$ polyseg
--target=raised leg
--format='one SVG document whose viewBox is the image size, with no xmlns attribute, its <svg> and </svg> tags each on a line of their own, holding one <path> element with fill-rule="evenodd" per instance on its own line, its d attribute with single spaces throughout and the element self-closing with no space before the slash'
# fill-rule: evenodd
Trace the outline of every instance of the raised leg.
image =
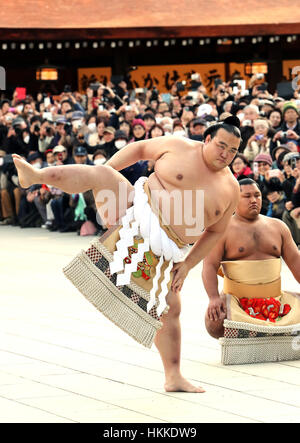
<svg viewBox="0 0 300 443">
<path fill-rule="evenodd" d="M 97 208 L 104 223 L 108 225 L 114 225 L 119 218 L 123 216 L 127 208 L 132 204 L 133 193 L 134 187 L 118 172 L 110 167 L 100 165 L 96 166 L 82 165 L 69 165 L 49 167 L 37 170 L 19 156 L 14 154 L 13 159 L 18 172 L 20 187 L 27 188 L 34 184 L 47 184 L 58 188 L 69 194 L 76 193 L 81 193 L 92 189 Z"/>
</svg>

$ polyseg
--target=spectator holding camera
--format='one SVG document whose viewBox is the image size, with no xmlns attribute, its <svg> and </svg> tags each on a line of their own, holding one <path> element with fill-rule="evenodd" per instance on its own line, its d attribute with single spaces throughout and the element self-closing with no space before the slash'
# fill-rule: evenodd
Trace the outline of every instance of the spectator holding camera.
<svg viewBox="0 0 300 443">
<path fill-rule="evenodd" d="M 38 151 L 39 149 L 39 143 L 38 145 L 39 139 L 40 126 L 43 119 L 39 116 L 33 116 L 30 120 L 29 138 L 29 142 L 30 150 L 34 151 Z"/>
<path fill-rule="evenodd" d="M 271 151 L 276 146 L 277 142 L 285 143 L 292 142 L 296 143 L 298 148 L 297 149 L 299 152 L 300 135 L 300 131 L 299 112 L 297 106 L 292 100 L 288 102 L 284 103 L 282 112 L 284 121 L 279 129 L 276 133 L 273 138 L 273 142 L 271 147 Z"/>
<path fill-rule="evenodd" d="M 49 148 L 54 137 L 54 131 L 52 123 L 47 120 L 43 120 L 40 126 L 39 135 L 38 146 L 40 154 L 41 153 L 43 153 Z"/>
<path fill-rule="evenodd" d="M 239 152 L 243 153 L 247 145 L 249 139 L 254 133 L 254 122 L 258 117 L 259 119 L 259 107 L 253 104 L 249 104 L 244 107 L 243 112 L 244 116 L 241 122 L 241 131 L 242 139 L 240 147 Z"/>
<path fill-rule="evenodd" d="M 67 124 L 67 120 L 65 117 L 61 116 L 59 116 L 56 120 L 54 124 L 54 134 L 52 139 L 47 149 L 52 149 L 56 146 L 60 144 L 60 140 L 66 135 L 65 128 L 66 122 Z"/>
<path fill-rule="evenodd" d="M 268 121 L 264 119 L 258 118 L 253 121 L 254 134 L 248 139 L 247 145 L 243 153 L 249 162 L 253 162 L 254 158 L 259 154 L 270 154 L 270 147 L 271 139 L 268 137 L 269 125 Z"/>
<path fill-rule="evenodd" d="M 24 131 L 27 132 L 28 130 L 26 122 L 20 117 L 16 117 L 12 122 L 12 124 L 7 133 L 7 136 L 2 146 L 3 150 L 8 154 L 16 153 L 22 156 L 27 157 L 29 152 L 28 145 L 25 143 L 23 135 Z"/>
</svg>

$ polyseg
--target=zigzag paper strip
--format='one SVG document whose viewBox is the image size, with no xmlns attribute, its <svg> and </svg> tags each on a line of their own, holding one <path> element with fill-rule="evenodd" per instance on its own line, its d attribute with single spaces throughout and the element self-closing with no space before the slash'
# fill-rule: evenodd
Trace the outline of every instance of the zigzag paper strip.
<svg viewBox="0 0 300 443">
<path fill-rule="evenodd" d="M 167 285 L 170 279 L 170 273 L 173 266 L 173 260 L 170 260 L 169 264 L 165 272 L 164 278 L 162 283 L 161 286 L 161 292 L 159 296 L 159 304 L 157 309 L 157 313 L 159 317 L 163 312 L 167 306 L 166 299 L 166 297 L 169 291 Z"/>
<path fill-rule="evenodd" d="M 161 273 L 161 268 L 163 264 L 164 260 L 162 255 L 157 265 L 155 270 L 156 270 L 155 276 L 153 279 L 153 284 L 152 288 L 150 292 L 150 299 L 148 303 L 147 304 L 147 312 L 149 312 L 156 303 L 156 297 L 155 297 L 157 289 L 158 289 L 158 281 L 160 277 Z"/>
<path fill-rule="evenodd" d="M 126 213 L 124 217 L 122 217 L 122 227 L 119 232 L 120 240 L 116 244 L 116 250 L 113 255 L 113 260 L 110 264 L 110 271 L 112 274 L 120 271 L 124 269 L 123 257 L 124 258 L 128 255 L 128 247 L 133 244 L 133 236 L 134 232 L 138 231 L 138 228 L 135 223 L 134 229 L 130 229 L 130 222 L 133 221 L 134 214 L 133 207 L 131 207 L 126 210 Z"/>
</svg>

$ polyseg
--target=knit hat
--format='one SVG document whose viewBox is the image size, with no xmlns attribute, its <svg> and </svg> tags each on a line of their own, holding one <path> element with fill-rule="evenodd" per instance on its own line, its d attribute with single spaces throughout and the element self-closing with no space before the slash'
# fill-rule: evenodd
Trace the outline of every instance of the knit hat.
<svg viewBox="0 0 300 443">
<path fill-rule="evenodd" d="M 132 123 L 132 128 L 133 128 L 137 125 L 139 125 L 143 127 L 145 130 L 146 128 L 145 122 L 141 119 L 134 119 Z"/>
<path fill-rule="evenodd" d="M 264 162 L 270 165 L 271 167 L 272 165 L 272 159 L 270 155 L 268 154 L 261 154 L 257 155 L 254 159 L 254 162 Z"/>
<path fill-rule="evenodd" d="M 290 102 L 286 102 L 283 107 L 283 110 L 282 111 L 284 116 L 285 112 L 289 109 L 292 109 L 296 111 L 298 115 L 299 113 L 298 108 L 295 102 L 289 101 Z"/>
</svg>

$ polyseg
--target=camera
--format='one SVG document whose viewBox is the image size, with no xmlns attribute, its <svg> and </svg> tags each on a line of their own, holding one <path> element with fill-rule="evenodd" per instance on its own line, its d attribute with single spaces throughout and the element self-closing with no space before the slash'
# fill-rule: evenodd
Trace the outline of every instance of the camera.
<svg viewBox="0 0 300 443">
<path fill-rule="evenodd" d="M 159 92 L 156 87 L 153 87 L 152 94 L 150 100 L 150 101 L 157 100 L 158 100 Z"/>
<path fill-rule="evenodd" d="M 297 166 L 297 159 L 298 158 L 294 157 L 288 160 L 288 162 L 289 166 L 293 169 L 295 169 Z"/>
<path fill-rule="evenodd" d="M 220 78 L 216 78 L 214 81 L 214 86 L 216 90 L 219 86 L 220 85 L 224 84 L 223 83 L 223 80 Z"/>
<path fill-rule="evenodd" d="M 280 138 L 287 138 L 287 131 L 282 131 L 282 137 Z"/>
<path fill-rule="evenodd" d="M 67 135 L 71 135 L 72 131 L 72 127 L 71 123 L 67 122 L 64 126 L 64 129 Z"/>
<path fill-rule="evenodd" d="M 52 136 L 53 134 L 52 128 L 49 126 L 46 128 L 46 132 L 47 136 Z"/>
<path fill-rule="evenodd" d="M 15 126 L 14 129 L 16 136 L 21 136 L 23 132 L 23 129 L 19 126 Z"/>
<path fill-rule="evenodd" d="M 177 82 L 176 84 L 177 92 L 181 92 L 185 90 L 185 82 Z"/>
<path fill-rule="evenodd" d="M 200 77 L 200 74 L 196 73 L 195 73 L 191 75 L 191 90 L 193 91 L 197 91 L 198 87 L 200 87 L 202 84 Z"/>
<path fill-rule="evenodd" d="M 268 83 L 263 83 L 257 87 L 257 90 L 262 91 L 266 91 L 268 87 Z"/>
<path fill-rule="evenodd" d="M 200 77 L 201 76 L 197 73 L 193 73 L 191 76 L 191 80 L 194 81 L 198 81 Z"/>
<path fill-rule="evenodd" d="M 103 96 L 107 97 L 108 96 L 110 95 L 110 91 L 106 88 L 104 88 L 103 91 Z"/>
<path fill-rule="evenodd" d="M 96 83 L 92 83 L 89 85 L 90 89 L 94 90 L 92 91 L 97 91 L 99 89 L 100 85 L 100 83 L 98 82 Z"/>
<path fill-rule="evenodd" d="M 93 90 L 93 96 L 96 97 L 97 97 L 97 92 L 100 86 L 101 86 L 99 82 L 95 82 L 97 83 L 91 83 L 89 86 L 89 88 Z"/>
<path fill-rule="evenodd" d="M 37 124 L 35 124 L 33 130 L 34 128 L 34 132 L 39 132 L 40 130 L 40 126 Z"/>
<path fill-rule="evenodd" d="M 64 88 L 63 92 L 66 93 L 71 93 L 72 92 L 71 87 L 70 85 L 65 85 Z"/>
</svg>

